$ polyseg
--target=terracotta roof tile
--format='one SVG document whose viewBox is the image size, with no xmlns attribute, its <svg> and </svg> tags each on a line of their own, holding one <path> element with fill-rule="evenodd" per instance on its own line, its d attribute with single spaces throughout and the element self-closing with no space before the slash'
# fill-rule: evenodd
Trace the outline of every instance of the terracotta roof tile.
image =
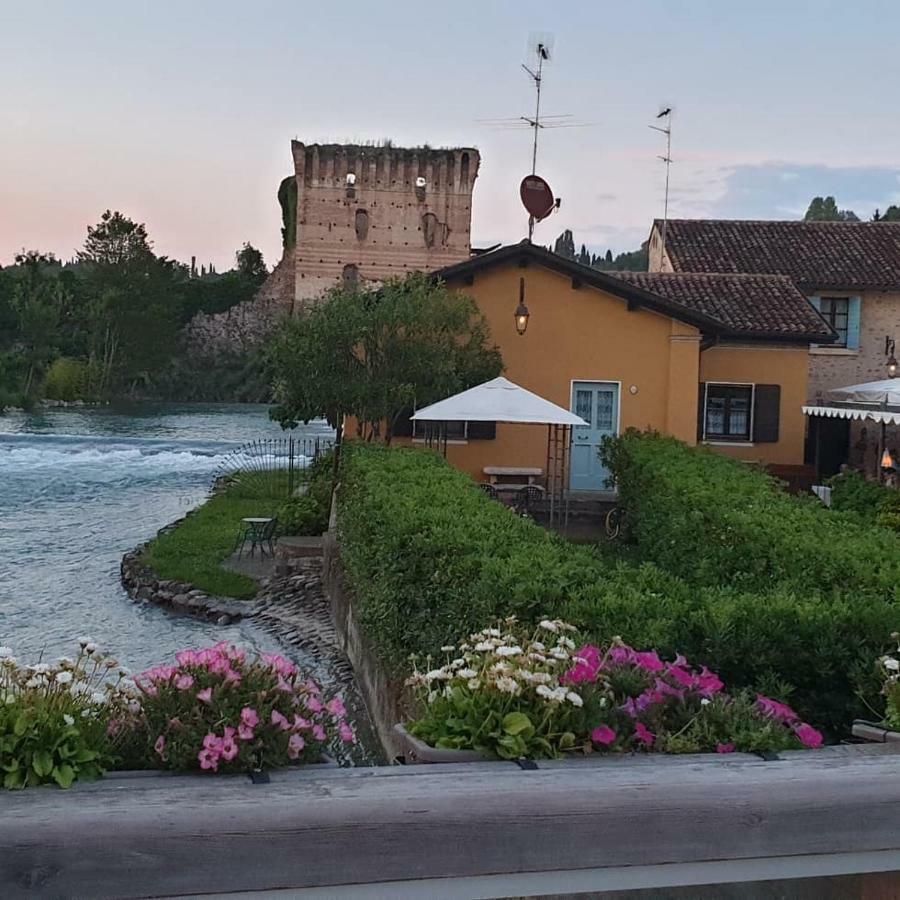
<svg viewBox="0 0 900 900">
<path fill-rule="evenodd" d="M 829 335 L 831 330 L 789 277 L 774 275 L 744 275 L 726 274 L 616 272 L 608 274 L 717 321 L 725 331 L 744 336 L 759 334 L 780 335 L 814 334 Z"/>
<path fill-rule="evenodd" d="M 854 222 L 759 221 L 739 220 L 668 220 L 666 250 L 675 272 L 774 274 L 789 276 L 803 291 L 863 289 L 900 290 L 900 222 L 861 223 Z"/>
</svg>

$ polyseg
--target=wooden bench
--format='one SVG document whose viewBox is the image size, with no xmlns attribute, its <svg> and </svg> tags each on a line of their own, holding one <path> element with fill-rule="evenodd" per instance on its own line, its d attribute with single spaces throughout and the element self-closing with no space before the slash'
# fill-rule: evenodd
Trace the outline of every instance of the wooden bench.
<svg viewBox="0 0 900 900">
<path fill-rule="evenodd" d="M 535 481 L 543 476 L 543 469 L 538 467 L 515 467 L 487 466 L 483 468 L 483 473 L 488 477 L 491 484 L 496 484 L 501 483 L 499 479 L 527 479 L 524 484 L 533 485 Z"/>
</svg>

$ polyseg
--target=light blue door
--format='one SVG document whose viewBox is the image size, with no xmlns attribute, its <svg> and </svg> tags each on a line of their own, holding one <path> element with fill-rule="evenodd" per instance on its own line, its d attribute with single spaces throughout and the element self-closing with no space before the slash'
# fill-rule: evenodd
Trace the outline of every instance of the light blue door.
<svg viewBox="0 0 900 900">
<path fill-rule="evenodd" d="M 572 411 L 586 421 L 588 425 L 573 427 L 570 472 L 570 488 L 574 491 L 601 491 L 612 489 L 605 483 L 610 473 L 599 459 L 599 449 L 603 437 L 617 434 L 618 421 L 619 387 L 615 383 L 575 382 L 573 386 Z"/>
</svg>

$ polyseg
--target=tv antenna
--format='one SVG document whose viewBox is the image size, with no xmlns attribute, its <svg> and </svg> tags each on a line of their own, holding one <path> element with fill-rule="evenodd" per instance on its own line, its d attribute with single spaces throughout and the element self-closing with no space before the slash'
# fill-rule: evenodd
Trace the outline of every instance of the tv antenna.
<svg viewBox="0 0 900 900">
<path fill-rule="evenodd" d="M 664 212 L 661 239 L 661 261 L 664 257 L 665 253 L 667 230 L 669 187 L 670 177 L 670 167 L 672 162 L 671 151 L 672 119 L 672 106 L 663 106 L 655 118 L 659 120 L 665 120 L 665 125 L 649 125 L 648 127 L 665 135 L 666 141 L 665 155 L 659 155 L 658 159 L 664 162 L 666 168 L 664 198 Z"/>
</svg>

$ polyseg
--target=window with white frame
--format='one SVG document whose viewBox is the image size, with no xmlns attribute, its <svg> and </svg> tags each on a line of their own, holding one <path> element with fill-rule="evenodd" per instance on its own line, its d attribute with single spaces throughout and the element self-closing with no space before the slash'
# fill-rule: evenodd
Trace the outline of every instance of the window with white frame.
<svg viewBox="0 0 900 900">
<path fill-rule="evenodd" d="M 754 385 L 707 383 L 705 394 L 704 429 L 704 439 L 714 441 L 751 441 Z"/>
</svg>

